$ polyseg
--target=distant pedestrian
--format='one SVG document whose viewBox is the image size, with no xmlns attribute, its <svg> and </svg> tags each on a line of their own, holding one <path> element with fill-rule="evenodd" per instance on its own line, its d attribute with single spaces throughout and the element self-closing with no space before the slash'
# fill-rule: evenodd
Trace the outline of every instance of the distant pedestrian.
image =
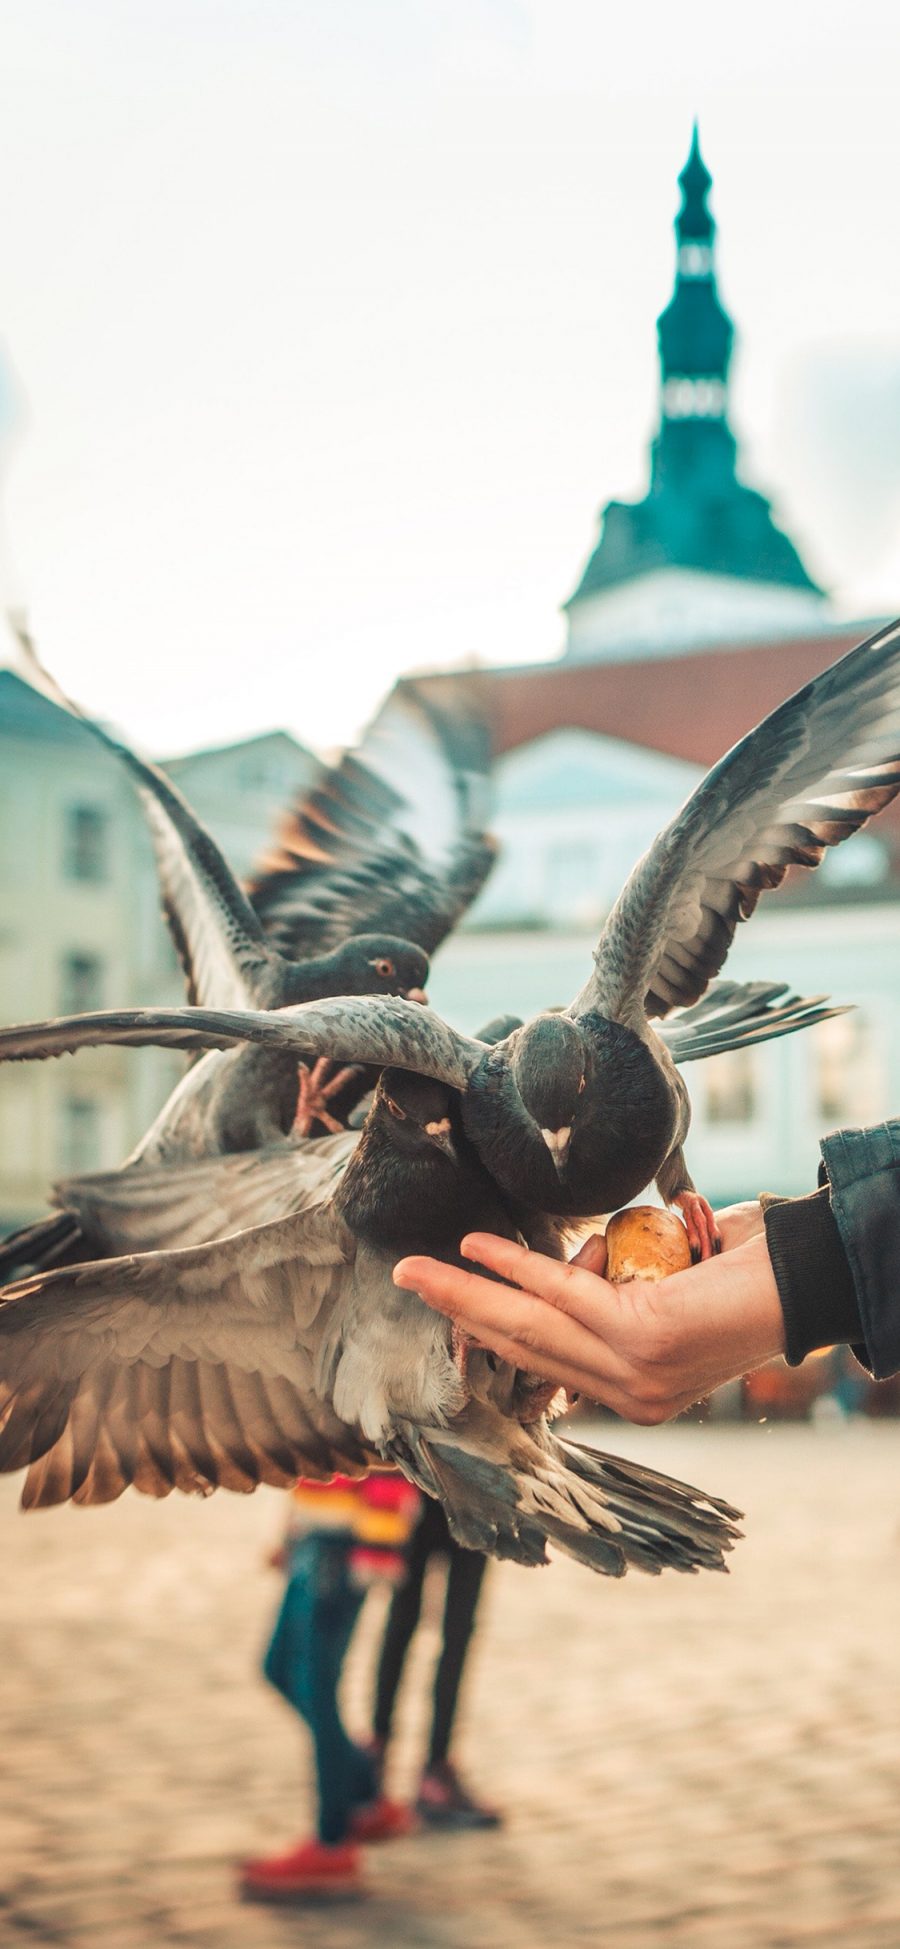
<svg viewBox="0 0 900 1949">
<path fill-rule="evenodd" d="M 341 1722 L 337 1694 L 344 1659 L 368 1588 L 374 1581 L 401 1578 L 405 1567 L 403 1552 L 419 1502 L 418 1492 L 397 1472 L 372 1474 L 360 1480 L 337 1477 L 325 1484 L 303 1480 L 292 1491 L 289 1524 L 282 1555 L 287 1575 L 286 1589 L 263 1662 L 263 1673 L 308 1725 L 313 1736 L 318 1789 L 317 1832 L 283 1853 L 245 1861 L 240 1870 L 240 1891 L 248 1900 L 283 1901 L 364 1893 L 359 1843 L 386 1840 L 411 1832 L 418 1823 L 408 1808 L 385 1798 L 372 1756 L 350 1738 Z"/>
<path fill-rule="evenodd" d="M 497 1810 L 476 1799 L 464 1785 L 449 1753 L 458 1700 L 487 1562 L 484 1554 L 461 1547 L 452 1539 L 442 1504 L 425 1497 L 406 1551 L 406 1574 L 393 1591 L 376 1677 L 373 1752 L 381 1774 L 392 1730 L 394 1710 L 406 1656 L 420 1617 L 424 1579 L 428 1565 L 438 1555 L 447 1558 L 447 1577 L 443 1624 L 443 1645 L 436 1670 L 429 1747 L 415 1802 L 416 1814 L 431 1827 L 448 1829 L 497 1827 L 503 1818 Z"/>
</svg>

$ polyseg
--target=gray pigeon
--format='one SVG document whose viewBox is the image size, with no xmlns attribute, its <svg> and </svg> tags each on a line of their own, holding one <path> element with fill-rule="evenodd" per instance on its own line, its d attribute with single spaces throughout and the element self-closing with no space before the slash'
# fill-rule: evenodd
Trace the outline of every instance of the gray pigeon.
<svg viewBox="0 0 900 1949">
<path fill-rule="evenodd" d="M 508 1209 L 459 1128 L 448 1089 L 426 1077 L 385 1070 L 363 1132 L 144 1173 L 131 1201 L 119 1175 L 112 1188 L 132 1248 L 128 1255 L 51 1271 L 9 1288 L 0 1307 L 0 1470 L 26 1469 L 23 1506 L 112 1501 L 130 1484 L 150 1495 L 253 1487 L 390 1460 L 444 1503 L 454 1535 L 465 1545 L 531 1564 L 544 1562 L 549 1540 L 599 1572 L 720 1569 L 737 1533 L 729 1505 L 626 1461 L 586 1449 L 552 1434 L 545 1415 L 546 1387 L 475 1349 L 461 1368 L 448 1322 L 393 1285 L 392 1264 L 408 1244 L 453 1258 L 460 1233 L 474 1222 L 516 1236 Z M 240 1231 L 167 1250 L 141 1251 L 143 1225 L 156 1237 L 191 1238 L 212 1214 L 255 1220 Z M 87 1184 L 81 1219 L 94 1224 Z M 539 1222 L 530 1242 L 551 1242 Z"/>
<path fill-rule="evenodd" d="M 22 641 L 36 679 L 125 765 L 139 792 L 153 837 L 164 911 L 183 964 L 190 1000 L 212 1006 L 280 1006 L 292 1001 L 344 992 L 398 993 L 423 1001 L 429 952 L 450 930 L 490 869 L 495 849 L 481 829 L 490 748 L 465 698 L 437 712 L 409 685 L 386 701 L 356 752 L 323 769 L 310 796 L 286 820 L 291 849 L 262 862 L 255 884 L 265 915 L 265 927 L 237 884 L 215 842 L 171 781 L 73 704 L 40 662 L 29 638 Z M 323 1080 L 331 1066 L 323 1056 L 310 1072 L 289 1053 L 246 1048 L 199 1062 L 182 1079 L 123 1169 L 131 1176 L 138 1167 L 272 1144 L 294 1127 L 307 1132 L 316 1118 L 333 1131 L 375 1078 L 356 1066 Z M 62 1186 L 56 1188 L 60 1214 L 27 1227 L 0 1245 L 0 1281 L 84 1255 L 85 1240 Z M 412 938 L 396 938 L 390 928 L 408 922 Z"/>
</svg>

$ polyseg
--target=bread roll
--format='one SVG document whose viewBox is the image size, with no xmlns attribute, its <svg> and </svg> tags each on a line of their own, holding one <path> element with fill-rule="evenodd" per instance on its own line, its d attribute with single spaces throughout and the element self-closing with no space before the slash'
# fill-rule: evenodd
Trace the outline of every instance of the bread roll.
<svg viewBox="0 0 900 1949">
<path fill-rule="evenodd" d="M 685 1227 L 679 1218 L 672 1213 L 653 1206 L 635 1206 L 618 1211 L 609 1221 L 606 1232 L 608 1254 L 607 1277 L 612 1283 L 621 1284 L 637 1280 L 658 1281 L 677 1271 L 685 1269 L 691 1264 L 691 1254 Z"/>
</svg>

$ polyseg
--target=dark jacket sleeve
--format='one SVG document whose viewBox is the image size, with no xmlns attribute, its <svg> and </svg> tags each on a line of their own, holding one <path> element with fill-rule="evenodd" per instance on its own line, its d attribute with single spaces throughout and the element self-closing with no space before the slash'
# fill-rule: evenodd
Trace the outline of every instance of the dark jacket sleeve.
<svg viewBox="0 0 900 1949">
<path fill-rule="evenodd" d="M 826 1138 L 822 1146 L 823 1163 L 830 1191 L 831 1207 L 853 1279 L 867 1357 L 864 1363 L 878 1380 L 900 1371 L 900 1118 L 868 1129 L 840 1131 Z"/>
<path fill-rule="evenodd" d="M 827 1137 L 822 1146 L 821 1189 L 804 1199 L 763 1199 L 767 1241 L 785 1320 L 786 1359 L 795 1366 L 812 1350 L 837 1342 L 849 1343 L 860 1362 L 879 1380 L 900 1371 L 900 1119 L 866 1130 L 845 1130 Z"/>
<path fill-rule="evenodd" d="M 854 1282 L 831 1205 L 828 1186 L 797 1200 L 762 1196 L 768 1250 L 779 1293 L 784 1318 L 786 1362 L 791 1366 L 798 1366 L 813 1350 L 844 1343 L 853 1346 L 858 1358 L 867 1364 Z"/>
</svg>

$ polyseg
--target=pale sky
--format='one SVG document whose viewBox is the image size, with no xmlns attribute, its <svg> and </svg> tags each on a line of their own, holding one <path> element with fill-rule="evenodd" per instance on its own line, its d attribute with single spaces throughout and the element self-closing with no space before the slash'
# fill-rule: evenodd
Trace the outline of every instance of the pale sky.
<svg viewBox="0 0 900 1949">
<path fill-rule="evenodd" d="M 281 725 L 319 746 L 350 738 L 396 675 L 419 664 L 552 656 L 563 640 L 558 606 L 576 583 L 604 499 L 641 491 L 656 402 L 655 317 L 671 293 L 676 183 L 696 113 L 714 185 L 721 293 L 739 328 L 732 403 L 747 478 L 768 492 L 811 567 L 851 614 L 900 608 L 900 124 L 900 11 L 886 0 L 756 0 L 752 8 L 703 3 L 606 5 L 600 0 L 0 0 L 0 334 L 19 398 L 2 499 L 13 564 L 8 593 L 27 604 L 42 652 L 67 687 L 150 749 L 172 752 Z"/>
</svg>

